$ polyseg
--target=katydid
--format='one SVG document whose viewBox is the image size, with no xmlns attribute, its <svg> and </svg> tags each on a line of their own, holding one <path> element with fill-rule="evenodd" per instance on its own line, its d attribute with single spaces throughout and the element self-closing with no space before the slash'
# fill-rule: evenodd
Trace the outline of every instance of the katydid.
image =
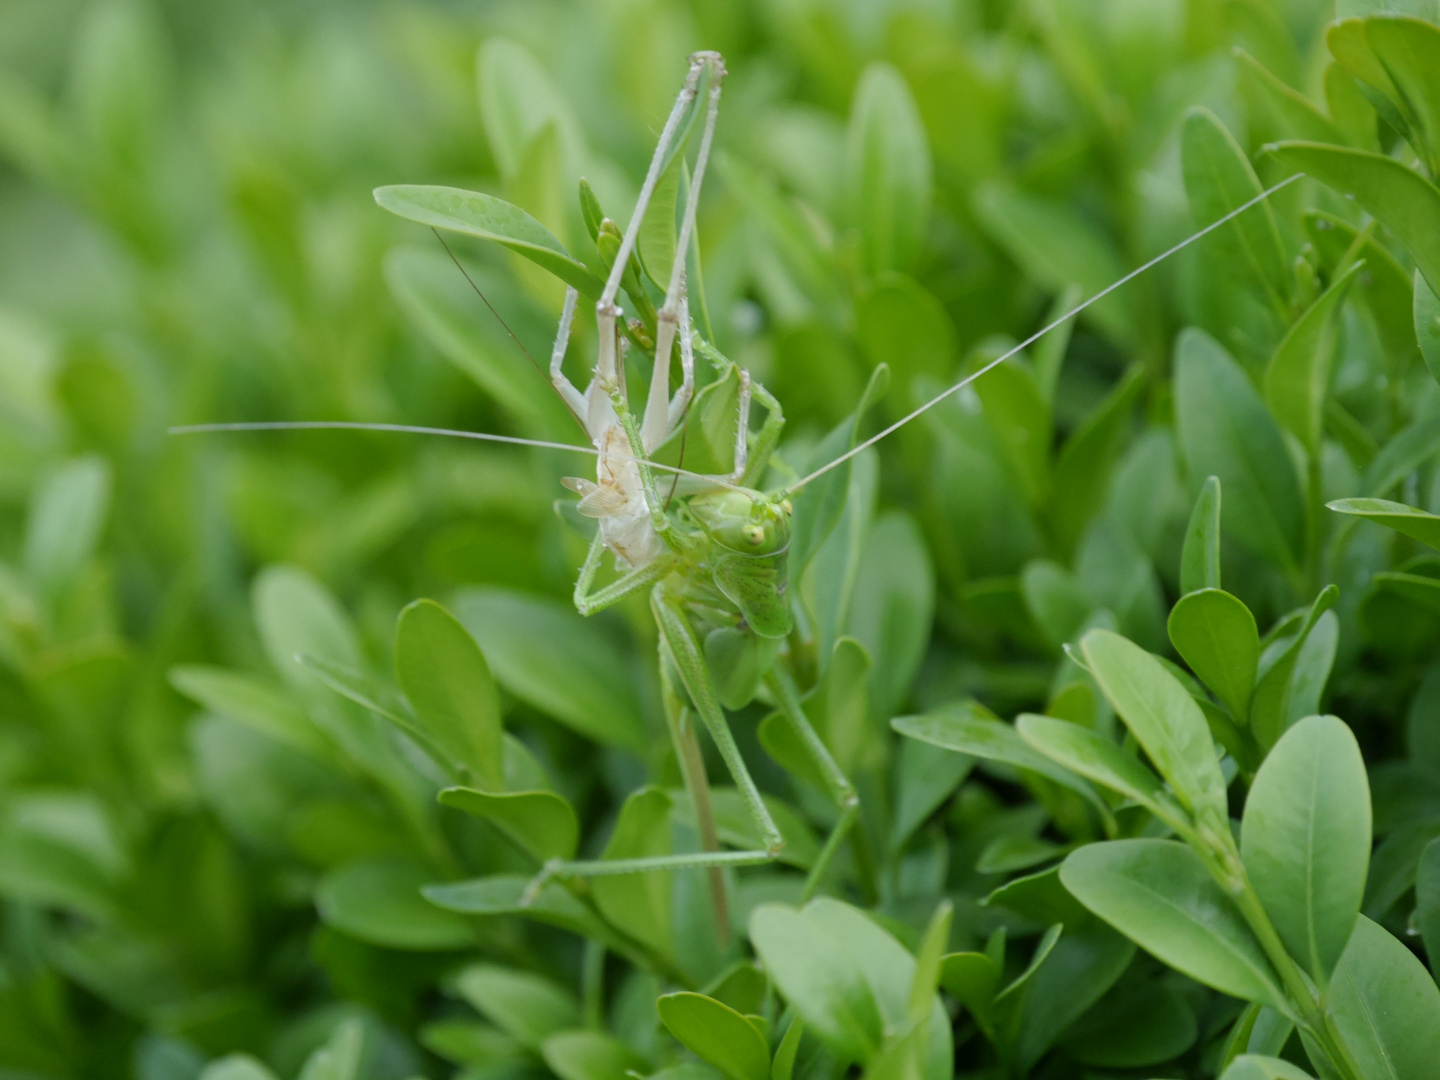
<svg viewBox="0 0 1440 1080">
<path fill-rule="evenodd" d="M 695 245 L 696 214 L 714 137 L 725 67 L 717 52 L 693 54 L 688 74 L 659 138 L 627 228 L 622 234 L 607 218 L 593 231 L 609 272 L 596 304 L 598 347 L 592 378 L 583 391 L 571 384 L 562 369 L 580 293 L 568 285 L 548 371 L 552 384 L 589 439 L 588 446 L 398 425 L 317 422 L 196 425 L 173 432 L 302 428 L 356 428 L 450 435 L 589 453 L 597 458 L 596 480 L 567 478 L 564 485 L 580 495 L 578 510 L 598 523 L 573 592 L 579 613 L 591 615 L 647 588 L 659 636 L 659 663 L 668 727 L 686 786 L 694 803 L 703 851 L 633 859 L 554 861 L 542 867 L 526 893 L 532 899 L 548 880 L 685 868 L 708 868 L 720 934 L 728 925 L 724 868 L 772 862 L 785 843 L 730 732 L 725 714 L 764 692 L 789 723 L 840 812 L 804 887 L 812 895 L 858 817 L 858 794 L 806 717 L 793 664 L 798 644 L 789 562 L 792 502 L 812 481 L 899 429 L 1121 286 L 1263 200 L 1296 177 L 1274 186 L 1137 268 L 875 435 L 776 492 L 760 491 L 785 424 L 780 402 L 722 354 L 691 322 L 686 267 Z M 655 462 L 652 456 L 681 430 L 696 392 L 696 354 L 737 385 L 732 465 L 724 474 L 706 475 Z M 703 111 L 703 123 L 669 272 L 658 310 L 644 293 L 636 241 L 663 173 L 685 149 L 691 122 Z M 751 850 L 721 850 L 694 720 L 697 715 L 714 743 L 756 827 L 762 846 Z M 635 348 L 651 357 L 652 372 L 644 410 L 637 417 L 625 390 L 625 355 Z M 607 585 L 595 585 L 607 551 L 619 572 Z M 622 287 L 642 318 L 629 323 L 618 301 Z M 766 412 L 757 432 L 750 429 L 752 402 Z M 671 367 L 678 352 L 679 388 L 671 395 Z"/>
</svg>

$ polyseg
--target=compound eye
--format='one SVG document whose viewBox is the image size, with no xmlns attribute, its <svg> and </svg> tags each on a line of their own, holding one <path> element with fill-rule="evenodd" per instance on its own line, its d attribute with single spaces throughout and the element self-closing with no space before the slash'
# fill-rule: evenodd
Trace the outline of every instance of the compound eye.
<svg viewBox="0 0 1440 1080">
<path fill-rule="evenodd" d="M 742 534 L 746 541 L 755 546 L 761 545 L 765 539 L 765 530 L 762 525 L 754 524 L 748 524 L 742 528 Z"/>
<path fill-rule="evenodd" d="M 788 516 L 793 515 L 793 505 L 790 499 L 786 498 L 781 501 L 780 506 L 783 512 Z"/>
</svg>

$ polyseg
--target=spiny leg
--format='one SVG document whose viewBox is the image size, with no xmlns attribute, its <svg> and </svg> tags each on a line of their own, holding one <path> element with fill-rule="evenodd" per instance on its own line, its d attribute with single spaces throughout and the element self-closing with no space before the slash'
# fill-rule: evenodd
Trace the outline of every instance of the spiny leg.
<svg viewBox="0 0 1440 1080">
<path fill-rule="evenodd" d="M 586 877 L 665 870 L 756 865 L 775 861 L 786 842 L 765 805 L 729 729 L 698 640 L 678 603 L 666 595 L 663 583 L 651 593 L 652 606 L 664 645 L 675 671 L 715 743 L 758 830 L 765 846 L 762 850 L 715 851 L 611 860 L 550 860 L 528 886 L 521 903 L 532 901 L 551 878 L 565 875 Z"/>
<path fill-rule="evenodd" d="M 616 301 L 622 279 L 638 238 L 638 233 L 668 154 L 686 110 L 694 100 L 702 73 L 709 67 L 723 71 L 723 65 L 717 53 L 701 53 L 692 54 L 686 79 L 657 142 L 656 148 L 618 252 L 596 307 L 600 342 L 595 375 L 607 389 L 617 376 L 618 365 L 616 323 L 621 313 Z"/>
<path fill-rule="evenodd" d="M 687 793 L 695 810 L 702 851 L 717 852 L 721 849 L 715 822 L 708 777 L 694 725 L 694 715 L 675 683 L 678 673 L 673 656 L 663 636 L 658 643 L 662 696 L 667 722 Z M 711 866 L 707 872 L 718 938 L 722 948 L 729 944 L 729 910 L 727 885 L 723 866 Z"/>
<path fill-rule="evenodd" d="M 647 453 L 653 450 L 672 429 L 684 407 L 684 402 L 677 411 L 672 403 L 667 408 L 669 367 L 672 348 L 678 329 L 681 336 L 682 359 L 693 371 L 693 356 L 683 356 L 689 345 L 690 328 L 686 298 L 686 264 L 694 231 L 697 211 L 718 117 L 718 106 L 725 69 L 719 54 L 697 54 L 710 69 L 711 81 L 707 97 L 706 115 L 694 173 L 687 194 L 663 304 L 657 313 L 656 363 L 645 418 L 644 432 Z M 683 386 L 680 394 L 687 395 Z"/>
<path fill-rule="evenodd" d="M 625 598 L 659 580 L 674 569 L 674 560 L 669 557 L 662 557 L 638 568 L 629 571 L 607 586 L 592 592 L 591 588 L 605 549 L 603 538 L 598 532 L 592 540 L 573 591 L 573 599 L 576 609 L 584 617 L 609 608 Z"/>
<path fill-rule="evenodd" d="M 567 287 L 561 316 L 551 354 L 549 373 L 553 385 L 566 405 L 582 423 L 586 424 L 587 404 L 585 397 L 569 380 L 564 374 L 562 368 L 564 357 L 567 350 L 578 294 L 574 287 Z"/>
<path fill-rule="evenodd" d="M 807 900 L 817 891 L 840 845 L 855 822 L 859 811 L 858 794 L 805 715 L 797 690 L 788 673 L 776 666 L 764 678 L 781 712 L 822 776 L 826 789 L 841 811 L 808 876 L 802 897 Z"/>
</svg>

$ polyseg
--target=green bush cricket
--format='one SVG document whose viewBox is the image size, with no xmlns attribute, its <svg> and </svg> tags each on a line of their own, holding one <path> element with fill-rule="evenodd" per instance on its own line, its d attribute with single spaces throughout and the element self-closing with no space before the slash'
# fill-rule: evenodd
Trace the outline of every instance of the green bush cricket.
<svg viewBox="0 0 1440 1080">
<path fill-rule="evenodd" d="M 806 882 L 804 896 L 813 895 L 858 816 L 856 791 L 806 716 L 794 665 L 798 635 L 790 580 L 804 568 L 791 565 L 792 516 L 804 490 L 1123 285 L 1267 198 L 1296 176 L 1277 184 L 1133 270 L 893 423 L 776 492 L 760 491 L 785 423 L 780 402 L 701 335 L 690 319 L 686 258 L 695 247 L 695 218 L 716 127 L 724 64 L 717 52 L 693 54 L 687 77 L 665 124 L 625 233 L 603 216 L 587 186 L 582 184 L 582 205 L 608 275 L 597 298 L 598 354 L 591 381 L 582 392 L 561 371 L 580 294 L 582 264 L 542 242 L 549 234 L 523 212 L 483 195 L 484 224 L 467 221 L 462 191 L 430 188 L 381 188 L 376 194 L 381 205 L 416 221 L 498 240 L 557 273 L 568 285 L 549 367 L 550 381 L 591 442 L 589 447 L 504 436 L 399 425 L 317 422 L 199 425 L 171 430 L 178 432 L 312 428 L 371 429 L 455 436 L 591 453 L 597 457 L 596 480 L 569 478 L 564 484 L 580 495 L 579 512 L 598 523 L 575 585 L 574 603 L 581 615 L 595 614 L 646 588 L 659 634 L 660 669 L 667 722 L 685 784 L 694 803 L 703 851 L 632 859 L 552 861 L 541 868 L 525 894 L 532 900 L 549 879 L 706 867 L 721 935 L 729 924 L 724 868 L 772 862 L 786 844 L 729 730 L 724 710 L 742 708 L 763 690 L 790 725 L 840 812 Z M 695 353 L 713 365 L 717 384 L 734 381 L 735 438 L 730 472 L 706 475 L 655 462 L 651 456 L 682 430 L 696 395 Z M 636 240 L 661 176 L 684 148 L 700 112 L 704 119 L 667 281 L 653 281 L 665 296 L 657 309 L 645 291 Z M 708 730 L 764 844 L 748 850 L 721 850 L 693 716 Z M 626 393 L 624 356 L 636 348 L 653 360 L 646 406 L 637 417 Z M 596 587 L 605 552 L 614 556 L 619 576 Z M 629 321 L 617 302 L 622 288 L 641 317 Z M 671 363 L 678 350 L 681 384 L 671 396 Z M 752 401 L 766 412 L 758 431 L 750 431 Z M 508 234 L 493 219 L 497 207 L 508 216 Z M 672 478 L 663 495 L 660 474 Z"/>
</svg>

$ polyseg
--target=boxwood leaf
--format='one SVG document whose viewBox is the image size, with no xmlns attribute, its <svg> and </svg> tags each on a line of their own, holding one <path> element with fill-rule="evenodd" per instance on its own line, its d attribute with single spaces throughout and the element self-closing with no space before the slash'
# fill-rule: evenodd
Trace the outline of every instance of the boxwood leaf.
<svg viewBox="0 0 1440 1080">
<path fill-rule="evenodd" d="M 1079 1020 L 1064 1041 L 1064 1050 L 1083 1064 L 1105 1068 L 1139 1068 L 1158 1065 L 1182 1054 L 1194 1044 L 1199 1034 L 1194 1011 L 1179 992 L 1161 983 L 1145 982 L 1119 988 L 1101 1001 L 1092 1012 Z"/>
<path fill-rule="evenodd" d="M 1440 288 L 1440 189 L 1399 161 L 1380 154 L 1329 145 L 1301 142 L 1284 142 L 1268 148 L 1282 164 L 1312 176 L 1336 190 L 1353 197 L 1362 208 L 1382 223 L 1408 251 L 1433 291 Z"/>
<path fill-rule="evenodd" d="M 591 886 L 596 904 L 611 924 L 666 955 L 670 949 L 672 875 L 668 872 L 643 873 L 606 875 L 592 879 Z M 629 859 L 670 854 L 672 849 L 670 813 L 673 801 L 665 791 L 651 787 L 634 792 L 625 800 L 602 859 Z"/>
<path fill-rule="evenodd" d="M 574 856 L 578 842 L 579 826 L 573 807 L 562 797 L 551 791 L 488 792 L 466 787 L 450 787 L 441 791 L 437 797 L 441 803 L 492 823 L 520 847 L 540 862 L 553 858 L 569 859 Z"/>
<path fill-rule="evenodd" d="M 647 745 L 640 700 L 622 653 L 600 624 L 585 621 L 572 609 L 553 602 L 498 588 L 478 588 L 458 594 L 452 607 L 460 621 L 477 640 L 498 682 L 518 697 L 595 741 L 643 751 Z"/>
<path fill-rule="evenodd" d="M 890 723 L 893 729 L 905 736 L 949 750 L 995 761 L 1037 774 L 1081 795 L 1104 815 L 1108 809 L 1090 784 L 1031 747 L 1012 726 L 982 713 L 977 705 L 949 706 L 926 714 L 896 718 Z"/>
<path fill-rule="evenodd" d="M 925 232 L 931 194 L 931 163 L 925 130 L 904 78 L 892 65 L 877 61 L 866 68 L 860 80 L 852 109 L 846 141 L 845 158 L 847 207 L 850 219 L 859 229 L 866 268 L 872 275 L 885 270 L 906 270 L 918 255 Z"/>
<path fill-rule="evenodd" d="M 1255 682 L 1260 650 L 1258 632 L 1253 614 L 1241 600 L 1217 588 L 1208 588 L 1184 595 L 1172 609 L 1167 626 L 1171 642 L 1190 668 L 1224 703 L 1238 723 L 1244 723 L 1248 717 L 1247 708 Z"/>
<path fill-rule="evenodd" d="M 1440 1058 L 1440 989 L 1411 950 L 1376 923 L 1361 915 L 1332 979 L 1329 1008 L 1338 1032 L 1364 1075 L 1401 1080 L 1427 1080 L 1435 1075 L 1435 1064 Z"/>
<path fill-rule="evenodd" d="M 375 189 L 374 196 L 378 205 L 396 215 L 435 228 L 444 229 L 496 242 L 529 259 L 587 297 L 598 300 L 604 284 L 580 261 L 569 254 L 557 238 L 537 220 L 518 207 L 490 195 L 450 187 L 415 185 L 392 185 Z"/>
<path fill-rule="evenodd" d="M 1409 137 L 1413 147 L 1433 172 L 1440 164 L 1440 28 L 1422 19 L 1400 16 L 1367 18 L 1364 29 L 1366 40 L 1377 61 L 1384 69 L 1396 93 L 1395 101 L 1407 114 L 1411 127 Z"/>
<path fill-rule="evenodd" d="M 1307 640 L 1322 616 L 1336 603 L 1339 593 L 1338 587 L 1332 584 L 1327 586 L 1318 594 L 1297 630 L 1273 660 L 1275 644 L 1271 643 L 1262 657 L 1262 670 L 1250 702 L 1250 724 L 1260 745 L 1267 749 L 1275 744 L 1292 718 L 1290 705 L 1297 686 L 1294 676 Z"/>
<path fill-rule="evenodd" d="M 545 1040 L 540 1051 L 547 1066 L 562 1080 L 625 1080 L 632 1074 L 646 1069 L 646 1062 L 635 1050 L 608 1033 L 584 1029 L 556 1033 Z"/>
<path fill-rule="evenodd" d="M 1416 339 L 1426 365 L 1433 377 L 1440 382 L 1440 296 L 1417 270 L 1414 278 L 1413 311 Z"/>
<path fill-rule="evenodd" d="M 601 941 L 622 955 L 635 956 L 636 950 L 602 921 L 593 910 L 558 883 L 549 882 L 529 905 L 521 902 L 531 878 L 522 874 L 498 874 L 458 882 L 426 885 L 421 892 L 429 902 L 449 911 L 470 915 L 519 915 L 562 928 L 576 934 Z"/>
<path fill-rule="evenodd" d="M 1365 766 L 1353 733 L 1334 716 L 1311 716 L 1296 723 L 1274 746 L 1256 775 L 1246 803 L 1241 832 L 1241 851 L 1248 876 L 1289 952 L 1324 986 L 1349 941 L 1363 899 L 1371 844 L 1371 807 Z"/>
<path fill-rule="evenodd" d="M 1267 958 L 1238 910 L 1213 880 L 1197 856 L 1183 844 L 1163 840 L 1137 839 L 1092 843 L 1070 854 L 1060 869 L 1061 881 L 1085 906 L 1162 961 L 1201 982 L 1233 996 L 1281 1008 L 1286 1000 Z"/>
<path fill-rule="evenodd" d="M 1248 1054 L 1237 1057 L 1221 1076 L 1221 1080 L 1313 1080 L 1313 1077 L 1302 1069 L 1280 1058 Z"/>
<path fill-rule="evenodd" d="M 1432 972 L 1440 973 L 1440 840 L 1432 840 L 1423 851 L 1417 867 L 1416 878 L 1416 909 L 1413 921 L 1421 936 L 1430 962 Z"/>
<path fill-rule="evenodd" d="M 1186 191 L 1196 223 L 1213 222 L 1264 191 L 1244 152 L 1223 124 L 1209 109 L 1193 108 L 1186 116 L 1182 131 L 1182 159 Z M 1264 204 L 1224 225 L 1214 242 L 1225 245 L 1228 264 L 1243 269 L 1256 286 L 1265 291 L 1270 306 L 1277 314 L 1289 310 L 1289 267 L 1271 206 Z"/>
<path fill-rule="evenodd" d="M 1035 714 L 1023 714 L 1016 719 L 1016 729 L 1025 742 L 1058 764 L 1074 772 L 1121 794 L 1148 808 L 1160 818 L 1173 823 L 1177 815 L 1176 809 L 1163 794 L 1163 783 L 1145 764 L 1110 740 L 1078 724 Z"/>
<path fill-rule="evenodd" d="M 569 992 L 547 979 L 533 973 L 488 963 L 479 963 L 464 968 L 454 978 L 455 990 L 489 1020 L 525 1047 L 538 1051 L 548 1036 L 579 1025 L 581 1017 L 578 1004 Z"/>
<path fill-rule="evenodd" d="M 328 873 L 317 888 L 315 899 L 321 918 L 327 923 L 366 942 L 388 948 L 419 951 L 455 949 L 473 945 L 477 938 L 465 918 L 427 903 L 420 890 L 437 877 L 433 869 L 407 856 L 386 856 L 349 863 Z"/>
<path fill-rule="evenodd" d="M 1221 588 L 1220 535 L 1222 492 L 1219 477 L 1211 476 L 1206 479 L 1198 496 L 1186 529 L 1182 550 L 1180 570 L 1180 584 L 1182 595 L 1202 589 L 1217 589 Z"/>
<path fill-rule="evenodd" d="M 758 906 L 750 917 L 749 930 L 752 943 L 778 989 L 804 1020 L 807 1028 L 838 1053 L 856 1061 L 864 1061 L 881 1044 L 883 1024 L 872 992 L 850 950 L 828 929 L 809 919 L 801 912 L 784 905 L 769 903 Z"/>
<path fill-rule="evenodd" d="M 766 1040 L 750 1021 L 730 1007 L 700 993 L 679 992 L 662 996 L 655 1002 L 660 1019 L 675 1038 L 704 1061 L 712 1065 L 730 1080 L 767 1080 L 770 1070 L 770 1056 Z"/>
<path fill-rule="evenodd" d="M 445 753 L 484 789 L 495 791 L 504 789 L 502 734 L 499 703 L 490 670 L 473 636 L 447 611 L 432 600 L 417 600 L 402 610 L 397 625 L 395 649 L 397 678 L 413 709 L 415 717 L 431 743 Z"/>
<path fill-rule="evenodd" d="M 1218 476 L 1225 493 L 1227 511 L 1224 522 L 1233 535 L 1258 554 L 1271 556 L 1285 567 L 1293 566 L 1300 548 L 1304 505 L 1295 471 L 1279 429 L 1245 373 L 1215 340 L 1196 328 L 1183 330 L 1177 342 L 1175 388 L 1176 420 L 1183 451 L 1191 476 Z"/>
<path fill-rule="evenodd" d="M 1323 430 L 1325 406 L 1329 391 L 1339 329 L 1338 318 L 1341 305 L 1352 282 L 1364 263 L 1357 261 L 1339 275 L 1290 328 L 1269 360 L 1264 377 L 1264 391 L 1273 415 L 1288 430 L 1297 437 L 1311 454 L 1317 452 Z"/>
<path fill-rule="evenodd" d="M 1081 649 L 1091 670 L 1109 700 L 1183 804 L 1202 821 L 1228 828 L 1226 785 L 1204 715 L 1184 686 L 1150 653 L 1117 634 L 1103 630 L 1091 630 L 1081 641 Z"/>
<path fill-rule="evenodd" d="M 1332 501 L 1326 504 L 1328 508 L 1339 513 L 1356 516 L 1379 523 L 1422 542 L 1434 548 L 1440 549 L 1440 517 L 1409 505 L 1382 499 L 1366 498 L 1346 498 Z"/>
</svg>

